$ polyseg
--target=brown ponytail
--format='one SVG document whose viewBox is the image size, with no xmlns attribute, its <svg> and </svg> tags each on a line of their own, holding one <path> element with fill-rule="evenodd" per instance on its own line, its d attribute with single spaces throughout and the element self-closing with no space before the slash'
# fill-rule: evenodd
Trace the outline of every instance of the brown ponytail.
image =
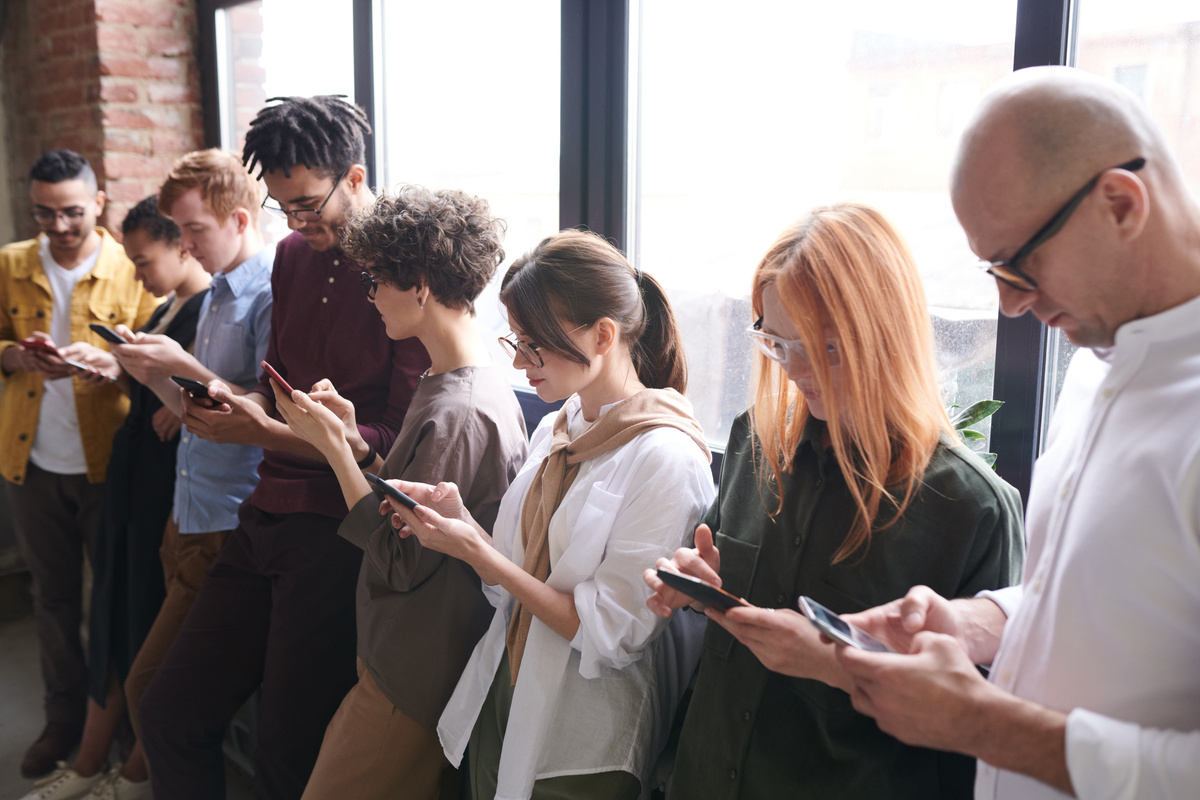
<svg viewBox="0 0 1200 800">
<path fill-rule="evenodd" d="M 687 379 L 686 360 L 673 310 L 661 285 L 651 275 L 635 270 L 616 248 L 594 233 L 568 229 L 546 238 L 510 266 L 503 280 L 499 297 L 521 329 L 544 349 L 587 367 L 590 362 L 585 354 L 577 348 L 564 329 L 588 325 L 605 316 L 615 321 L 623 340 L 628 343 L 639 380 L 648 388 L 672 388 L 684 393 Z"/>
</svg>

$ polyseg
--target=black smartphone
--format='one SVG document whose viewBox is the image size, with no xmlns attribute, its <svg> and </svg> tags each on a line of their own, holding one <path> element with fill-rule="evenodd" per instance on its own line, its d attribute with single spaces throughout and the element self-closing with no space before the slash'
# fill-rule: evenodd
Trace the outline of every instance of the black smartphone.
<svg viewBox="0 0 1200 800">
<path fill-rule="evenodd" d="M 363 473 L 377 494 L 382 498 L 385 496 L 393 499 L 410 510 L 414 509 L 417 505 L 416 501 L 403 492 L 375 474 L 371 473 Z"/>
<path fill-rule="evenodd" d="M 175 375 L 170 378 L 188 392 L 193 398 L 200 399 L 213 400 L 208 392 L 206 384 L 190 378 Z"/>
<path fill-rule="evenodd" d="M 841 619 L 837 614 L 808 597 L 800 596 L 798 603 L 801 611 L 825 636 L 837 642 L 861 649 L 874 652 L 895 652 L 894 650 L 862 630 Z"/>
<path fill-rule="evenodd" d="M 109 327 L 98 323 L 91 323 L 89 328 L 111 344 L 129 344 L 126 340 L 119 335 L 116 331 Z"/>
<path fill-rule="evenodd" d="M 741 599 L 706 581 L 690 576 L 679 574 L 663 568 L 657 568 L 657 575 L 666 585 L 683 593 L 707 606 L 712 606 L 725 610 L 739 605 L 750 606 L 745 600 Z"/>
<path fill-rule="evenodd" d="M 294 390 L 291 386 L 279 373 L 271 364 L 264 360 L 261 363 L 262 366 L 268 373 L 280 386 L 289 397 Z"/>
</svg>

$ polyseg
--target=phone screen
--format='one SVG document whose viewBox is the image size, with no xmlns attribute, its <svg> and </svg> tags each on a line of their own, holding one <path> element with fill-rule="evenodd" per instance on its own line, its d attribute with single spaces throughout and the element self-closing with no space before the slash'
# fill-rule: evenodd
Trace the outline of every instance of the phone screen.
<svg viewBox="0 0 1200 800">
<path fill-rule="evenodd" d="M 207 386 L 202 382 L 192 379 L 180 376 L 171 376 L 171 379 L 188 392 L 193 398 L 197 398 L 210 400 L 212 399 L 207 390 Z"/>
<path fill-rule="evenodd" d="M 800 609 L 820 631 L 830 638 L 848 645 L 873 652 L 896 652 L 889 647 L 862 630 L 846 622 L 833 612 L 810 598 L 801 595 L 799 600 Z"/>
</svg>

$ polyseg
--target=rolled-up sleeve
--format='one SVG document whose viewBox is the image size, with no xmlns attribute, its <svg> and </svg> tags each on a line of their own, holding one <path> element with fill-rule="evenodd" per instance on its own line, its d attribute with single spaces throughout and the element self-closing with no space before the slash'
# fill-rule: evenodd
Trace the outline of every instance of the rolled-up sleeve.
<svg viewBox="0 0 1200 800">
<path fill-rule="evenodd" d="M 1200 790 L 1200 731 L 1177 731 L 1146 728 L 1081 709 L 1076 709 L 1068 715 L 1066 739 L 1068 768 L 1076 795 L 1081 800 L 1133 800 L 1137 798 L 1161 798 L 1165 800 L 1192 800 Z"/>
</svg>

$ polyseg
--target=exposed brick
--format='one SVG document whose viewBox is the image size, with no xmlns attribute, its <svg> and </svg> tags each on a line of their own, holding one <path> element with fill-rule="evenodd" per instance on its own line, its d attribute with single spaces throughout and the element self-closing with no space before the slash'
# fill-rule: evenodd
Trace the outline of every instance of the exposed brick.
<svg viewBox="0 0 1200 800">
<path fill-rule="evenodd" d="M 74 58 L 57 59 L 40 67 L 36 74 L 37 82 L 49 85 L 75 82 L 94 75 L 93 56 L 82 54 Z"/>
<path fill-rule="evenodd" d="M 104 146 L 108 152 L 148 154 L 148 150 L 146 146 L 146 137 L 144 133 L 137 133 L 128 131 L 112 130 L 106 130 L 104 137 Z"/>
<path fill-rule="evenodd" d="M 184 33 L 176 32 L 151 32 L 146 35 L 146 41 L 147 53 L 152 56 L 180 56 L 192 54 L 194 48 L 192 37 Z"/>
<path fill-rule="evenodd" d="M 168 6 L 162 6 L 155 4 L 140 4 L 115 0 L 98 0 L 95 4 L 95 19 L 100 22 L 133 25 L 143 27 L 151 27 L 168 28 L 172 27 L 176 10 Z"/>
<path fill-rule="evenodd" d="M 191 87 L 172 84 L 150 84 L 147 89 L 149 100 L 153 103 L 188 103 L 199 102 L 198 92 Z"/>
<path fill-rule="evenodd" d="M 43 45 L 42 52 L 43 56 L 49 58 L 64 56 L 74 56 L 80 53 L 91 51 L 95 49 L 95 31 L 90 29 L 82 29 L 78 30 L 58 32 L 42 40 Z"/>
<path fill-rule="evenodd" d="M 182 67 L 178 60 L 173 59 L 153 57 L 144 59 L 137 57 L 113 56 L 102 53 L 100 57 L 100 74 L 136 78 L 178 78 L 182 72 Z"/>
<path fill-rule="evenodd" d="M 146 111 L 138 110 L 124 110 L 112 108 L 106 108 L 102 111 L 105 125 L 115 128 L 154 128 L 157 123 Z"/>
<path fill-rule="evenodd" d="M 136 32 L 132 29 L 107 24 L 97 26 L 96 33 L 97 42 L 100 52 L 138 53 L 138 38 Z"/>
<path fill-rule="evenodd" d="M 152 133 L 150 137 L 152 154 L 163 156 L 169 154 L 183 154 L 201 148 L 203 143 L 201 135 L 176 133 Z"/>
<path fill-rule="evenodd" d="M 100 83 L 99 99 L 105 102 L 116 103 L 136 103 L 139 99 L 139 93 L 137 84 L 131 82 L 119 81 L 108 78 L 101 78 Z"/>
<path fill-rule="evenodd" d="M 235 61 L 234 76 L 235 80 L 238 84 L 244 82 L 261 84 L 266 81 L 266 69 L 255 62 Z"/>
<path fill-rule="evenodd" d="M 264 30 L 262 14 L 259 6 L 238 5 L 231 10 L 231 27 L 235 33 L 246 33 L 261 34 Z"/>
<path fill-rule="evenodd" d="M 160 178 L 167 174 L 174 160 L 161 157 L 147 157 L 116 154 L 109 154 L 104 157 L 104 165 L 107 174 L 114 178 Z"/>
<path fill-rule="evenodd" d="M 145 197 L 153 192 L 147 191 L 143 182 L 139 180 L 118 180 L 109 183 L 106 192 L 109 198 L 115 202 L 135 204 Z"/>
<path fill-rule="evenodd" d="M 34 96 L 34 105 L 40 111 L 48 111 L 69 109 L 84 106 L 86 99 L 85 85 L 80 84 L 63 86 L 48 86 Z"/>
</svg>

